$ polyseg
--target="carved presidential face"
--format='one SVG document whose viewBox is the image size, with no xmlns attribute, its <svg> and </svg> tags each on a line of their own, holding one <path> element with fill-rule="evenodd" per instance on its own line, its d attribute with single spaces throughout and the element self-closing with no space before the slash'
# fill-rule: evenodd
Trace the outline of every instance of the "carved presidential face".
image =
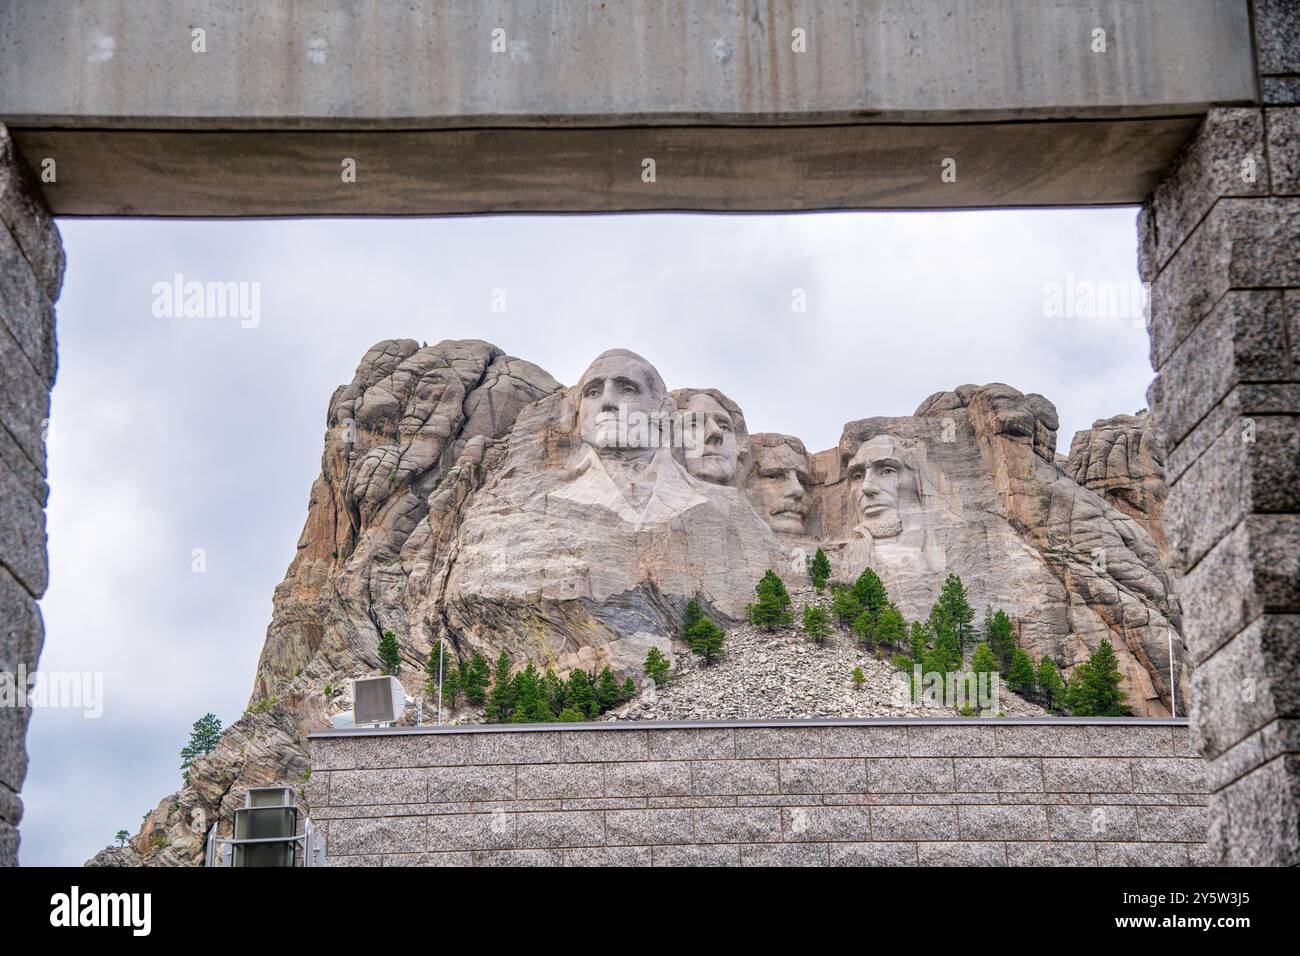
<svg viewBox="0 0 1300 956">
<path fill-rule="evenodd" d="M 644 358 L 624 350 L 612 350 L 597 357 L 581 378 L 578 388 L 578 432 L 583 441 L 603 454 L 642 450 L 656 446 L 659 418 L 668 393 L 657 371 Z"/>
<path fill-rule="evenodd" d="M 760 512 L 774 531 L 785 533 L 803 533 L 807 510 L 807 488 L 809 481 L 807 457 L 789 444 L 781 443 L 769 446 L 760 446 L 755 449 L 755 472 L 750 487 L 751 496 Z"/>
<path fill-rule="evenodd" d="M 685 466 L 689 474 L 701 480 L 718 484 L 730 484 L 735 480 L 738 468 L 739 448 L 736 423 L 731 415 L 723 406 L 707 393 L 696 393 L 690 397 L 682 411 L 685 452 Z"/>
<path fill-rule="evenodd" d="M 889 537 L 899 535 L 902 526 L 900 505 L 904 497 L 916 497 L 915 477 L 905 458 L 903 448 L 891 436 L 878 436 L 863 444 L 850 462 L 848 476 L 854 504 L 860 525 L 873 537 Z"/>
</svg>

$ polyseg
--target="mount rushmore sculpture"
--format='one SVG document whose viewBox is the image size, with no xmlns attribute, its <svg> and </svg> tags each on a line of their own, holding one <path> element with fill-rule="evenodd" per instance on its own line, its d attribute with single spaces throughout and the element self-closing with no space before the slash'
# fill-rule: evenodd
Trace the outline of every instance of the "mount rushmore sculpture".
<svg viewBox="0 0 1300 956">
<path fill-rule="evenodd" d="M 835 447 L 811 454 L 797 437 L 751 431 L 738 402 L 711 387 L 669 390 L 649 361 L 627 350 L 606 351 L 567 389 L 538 367 L 484 342 L 388 340 L 375 345 L 330 400 L 320 476 L 314 483 L 296 555 L 278 588 L 247 714 L 226 730 L 213 753 L 195 762 L 188 783 L 149 814 L 131 847 L 157 847 L 145 861 L 164 866 L 200 859 L 207 820 L 228 819 L 249 786 L 300 785 L 311 768 L 304 738 L 349 705 L 342 690 L 349 678 L 378 669 L 380 637 L 390 631 L 399 642 L 409 692 L 423 693 L 423 663 L 440 638 L 463 659 L 477 651 L 557 670 L 605 667 L 638 677 L 650 645 L 671 646 L 692 597 L 724 624 L 743 615 L 760 577 L 771 567 L 793 584 L 807 581 L 805 563 L 819 546 L 830 556 L 836 579 L 848 580 L 872 566 L 907 619 L 924 617 L 950 571 L 960 575 L 977 610 L 990 603 L 1007 611 L 1032 657 L 1052 656 L 1067 674 L 1108 638 L 1115 649 L 1132 713 L 1159 717 L 1170 712 L 1169 654 L 1177 660 L 1178 713 L 1185 713 L 1186 677 L 1177 603 L 1164 559 L 1162 455 L 1148 415 L 1117 416 L 1075 436 L 1068 458 L 1056 454 L 1058 418 L 1050 401 L 1003 385 L 965 386 L 927 398 L 912 416 L 850 420 Z M 104 851 L 95 862 L 116 864 L 143 860 L 130 849 Z"/>
<path fill-rule="evenodd" d="M 912 416 L 850 421 L 835 448 L 811 454 L 792 436 L 750 431 L 738 402 L 711 387 L 670 390 L 647 359 L 621 348 L 599 354 L 572 387 L 564 388 L 539 368 L 480 341 L 447 341 L 428 348 L 405 340 L 381 342 L 366 354 L 353 381 L 331 400 L 322 475 L 315 485 L 298 554 L 276 595 L 274 616 L 259 666 L 254 699 L 292 699 L 295 682 L 323 682 L 357 666 L 376 666 L 379 636 L 391 629 L 413 667 L 443 638 L 461 656 L 478 651 L 557 669 L 607 666 L 637 676 L 649 645 L 668 646 L 692 597 L 721 619 L 739 620 L 767 568 L 802 583 L 806 559 L 820 546 L 830 556 L 837 578 L 850 580 L 870 565 L 908 619 L 925 617 L 948 572 L 962 576 L 974 607 L 1000 606 L 1014 618 L 1022 645 L 1035 657 L 1050 655 L 1068 672 L 1107 638 L 1115 646 L 1134 714 L 1169 713 L 1169 645 L 1181 663 L 1178 604 L 1151 528 L 1071 478 L 1068 460 L 1055 456 L 1057 416 L 1048 400 L 1001 385 L 965 386 L 929 397 Z"/>
</svg>

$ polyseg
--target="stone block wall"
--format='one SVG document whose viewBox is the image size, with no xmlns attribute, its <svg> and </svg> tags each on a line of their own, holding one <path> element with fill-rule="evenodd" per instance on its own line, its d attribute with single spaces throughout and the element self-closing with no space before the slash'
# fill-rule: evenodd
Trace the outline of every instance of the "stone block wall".
<svg viewBox="0 0 1300 956">
<path fill-rule="evenodd" d="M 548 725 L 332 732 L 311 736 L 313 770 L 306 793 L 312 820 L 324 834 L 330 865 L 1186 865 L 1202 862 L 1206 828 L 1205 781 L 1184 720 L 1099 720 L 871 720 Z"/>
<path fill-rule="evenodd" d="M 1170 491 L 1166 514 L 1184 609 L 1184 636 L 1192 661 L 1191 712 L 1197 745 L 1207 758 L 1213 859 L 1228 864 L 1300 865 L 1300 5 L 1288 0 L 1256 0 L 1254 8 L 1260 99 L 1254 107 L 1213 110 L 1147 202 L 1139 218 L 1140 272 L 1151 285 L 1151 360 L 1158 374 L 1147 395 L 1165 443 Z"/>
<path fill-rule="evenodd" d="M 4 126 L 0 124 L 0 504 L 0 672 L 10 675 L 35 671 L 44 633 L 36 601 L 46 588 L 46 546 L 44 509 L 47 497 L 44 441 L 49 414 L 49 392 L 55 373 L 54 306 L 62 281 L 64 257 L 58 232 Z M 19 795 L 27 766 L 25 739 L 29 710 L 0 705 L 0 866 L 16 864 L 22 806 Z"/>
</svg>

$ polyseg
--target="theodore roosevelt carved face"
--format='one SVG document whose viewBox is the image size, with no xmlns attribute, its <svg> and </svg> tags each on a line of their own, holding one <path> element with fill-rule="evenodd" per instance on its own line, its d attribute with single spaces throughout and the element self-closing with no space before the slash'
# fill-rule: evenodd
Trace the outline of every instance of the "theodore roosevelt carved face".
<svg viewBox="0 0 1300 956">
<path fill-rule="evenodd" d="M 755 461 L 754 472 L 748 490 L 751 501 L 758 512 L 769 524 L 773 531 L 794 534 L 804 533 L 808 507 L 807 488 L 811 476 L 806 452 L 798 440 L 785 436 L 751 436 Z"/>
</svg>

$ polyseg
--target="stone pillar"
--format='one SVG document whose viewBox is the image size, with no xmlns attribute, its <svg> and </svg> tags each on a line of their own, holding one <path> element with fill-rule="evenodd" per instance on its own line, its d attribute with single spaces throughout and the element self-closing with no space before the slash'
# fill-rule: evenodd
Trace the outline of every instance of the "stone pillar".
<svg viewBox="0 0 1300 956">
<path fill-rule="evenodd" d="M 1208 762 L 1211 859 L 1230 865 L 1300 865 L 1300 79 L 1300 8 L 1291 0 L 1257 0 L 1255 10 L 1260 100 L 1251 108 L 1215 109 L 1145 204 L 1139 219 L 1140 272 L 1151 285 L 1151 357 L 1158 374 L 1147 396 L 1167 445 L 1170 492 L 1166 511 L 1176 568 L 1180 569 L 1185 638 L 1194 668 L 1191 716 L 1198 747 Z"/>
<path fill-rule="evenodd" d="M 4 126 L 0 124 L 0 866 L 16 865 L 22 805 L 18 795 L 27 769 L 25 741 L 29 710 L 13 706 L 13 690 L 20 675 L 35 671 L 43 637 L 43 626 L 36 602 L 46 588 L 46 545 L 44 509 L 47 496 L 44 441 L 49 412 L 49 394 L 55 372 L 54 304 L 62 282 L 64 256 L 58 232 Z"/>
</svg>

